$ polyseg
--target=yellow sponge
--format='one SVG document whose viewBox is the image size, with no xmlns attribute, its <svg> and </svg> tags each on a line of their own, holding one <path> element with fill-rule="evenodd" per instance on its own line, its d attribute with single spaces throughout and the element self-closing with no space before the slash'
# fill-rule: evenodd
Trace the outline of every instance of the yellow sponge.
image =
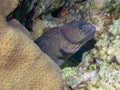
<svg viewBox="0 0 120 90">
<path fill-rule="evenodd" d="M 10 2 L 15 3 L 17 2 L 11 2 L 14 1 L 18 1 L 16 0 L 0 0 L 0 10 L 1 12 L 2 10 L 3 14 L 0 12 L 0 90 L 62 90 L 62 86 L 61 75 L 59 67 L 45 54 L 37 47 L 31 39 L 20 30 L 16 28 L 10 27 L 5 20 L 5 16 L 9 13 L 6 12 L 9 12 L 5 10 L 5 14 L 4 11 L 1 7 L 2 7 L 1 5 L 5 5 L 5 2 Z M 15 5 L 11 5 L 10 3 L 11 7 Z"/>
<path fill-rule="evenodd" d="M 0 30 L 0 83 L 1 81 L 0 88 L 2 90 L 61 90 L 61 86 L 62 87 L 59 69 L 52 60 L 39 49 L 33 42 L 20 31 L 18 30 L 15 31 L 14 29 L 5 27 L 7 28 L 1 29 Z"/>
</svg>

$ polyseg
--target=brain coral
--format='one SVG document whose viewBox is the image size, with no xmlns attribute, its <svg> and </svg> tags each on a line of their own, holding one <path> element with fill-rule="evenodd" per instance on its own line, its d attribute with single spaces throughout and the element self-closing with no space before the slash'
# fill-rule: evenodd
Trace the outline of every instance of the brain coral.
<svg viewBox="0 0 120 90">
<path fill-rule="evenodd" d="M 45 54 L 37 47 L 29 37 L 19 30 L 19 29 L 8 26 L 7 22 L 5 21 L 5 17 L 15 8 L 17 4 L 17 0 L 0 0 L 0 89 L 3 90 L 61 90 L 62 88 L 62 84 L 60 71 L 56 64 Z"/>
</svg>

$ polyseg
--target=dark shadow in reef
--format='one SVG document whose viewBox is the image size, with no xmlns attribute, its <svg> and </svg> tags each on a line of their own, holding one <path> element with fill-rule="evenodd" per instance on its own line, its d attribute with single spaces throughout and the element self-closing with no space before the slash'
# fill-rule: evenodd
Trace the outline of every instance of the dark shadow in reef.
<svg viewBox="0 0 120 90">
<path fill-rule="evenodd" d="M 93 38 L 92 40 L 90 40 L 85 44 L 72 56 L 67 60 L 66 61 L 61 67 L 61 68 L 68 67 L 76 66 L 81 62 L 83 54 L 84 54 L 84 52 L 88 51 L 94 48 L 94 46 L 96 42 Z"/>
<path fill-rule="evenodd" d="M 51 11 L 52 16 L 58 18 L 62 17 L 63 16 L 59 14 L 64 13 L 66 12 L 64 11 L 68 11 L 66 10 L 70 9 L 70 0 L 65 0 L 65 3 L 60 7 L 55 10 Z M 87 0 L 75 0 L 74 3 L 75 4 L 79 3 L 83 4 L 87 2 Z"/>
</svg>

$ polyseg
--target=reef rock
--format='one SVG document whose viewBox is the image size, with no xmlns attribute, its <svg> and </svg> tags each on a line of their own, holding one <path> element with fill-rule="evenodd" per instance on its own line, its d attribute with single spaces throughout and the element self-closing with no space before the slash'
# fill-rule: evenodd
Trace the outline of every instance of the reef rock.
<svg viewBox="0 0 120 90">
<path fill-rule="evenodd" d="M 86 88 L 90 90 L 110 90 L 108 89 L 114 90 L 118 90 L 120 89 L 119 85 L 120 86 L 120 69 L 119 71 L 120 65 L 120 55 L 119 57 L 120 49 L 119 50 L 120 45 L 119 28 L 120 21 L 119 19 L 115 21 L 114 21 L 112 25 L 109 26 L 109 28 L 105 34 L 105 32 L 101 34 L 97 35 L 99 36 L 99 38 L 95 46 L 95 48 L 88 52 L 84 53 L 82 60 L 78 68 L 78 72 L 81 73 L 77 75 L 80 75 L 76 77 L 78 77 L 74 82 L 75 84 L 72 85 L 73 88 L 76 88 L 75 90 L 78 88 L 80 89 L 84 89 Z M 76 83 L 77 82 L 77 85 Z"/>
<path fill-rule="evenodd" d="M 119 19 L 114 21 L 113 23 L 110 19 L 111 18 L 107 19 L 105 17 L 101 17 L 102 14 L 98 13 L 100 16 L 96 14 L 98 19 L 97 23 L 94 23 L 94 24 L 96 27 L 96 34 L 94 38 L 98 41 L 97 42 L 92 50 L 88 50 L 90 51 L 84 53 L 82 59 L 81 63 L 76 67 L 70 67 L 71 71 L 75 73 L 69 73 L 67 73 L 71 75 L 70 76 L 65 74 L 62 76 L 66 75 L 66 79 L 63 79 L 66 81 L 67 85 L 71 86 L 74 90 L 119 90 L 120 88 L 120 72 L 120 54 L 119 56 L 120 50 L 120 21 Z M 109 25 L 108 23 L 108 25 L 104 27 L 104 25 L 106 21 L 107 21 L 113 24 Z M 69 67 L 65 67 L 63 70 L 63 71 L 68 68 Z M 94 19 L 92 20 L 95 20 L 95 18 L 93 17 Z M 100 0 L 95 0 L 98 1 Z M 93 14 L 95 15 L 94 12 Z M 77 68 L 77 72 L 76 70 Z"/>
</svg>

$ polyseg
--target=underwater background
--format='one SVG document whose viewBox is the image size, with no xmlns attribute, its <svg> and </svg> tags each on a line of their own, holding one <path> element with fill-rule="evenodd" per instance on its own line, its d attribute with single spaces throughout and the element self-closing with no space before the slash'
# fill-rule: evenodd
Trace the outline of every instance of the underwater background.
<svg viewBox="0 0 120 90">
<path fill-rule="evenodd" d="M 89 22 L 95 26 L 96 30 L 96 32 L 94 38 L 81 47 L 74 55 L 67 60 L 66 61 L 61 67 L 63 77 L 64 85 L 66 85 L 66 87 L 69 87 L 74 90 L 120 90 L 120 54 L 119 56 L 120 50 L 120 0 L 23 0 L 19 0 L 19 4 L 17 8 L 9 15 L 8 14 L 7 20 L 9 20 L 13 18 L 15 18 L 20 21 L 22 25 L 23 25 L 30 31 L 34 41 L 36 39 L 39 37 L 45 32 L 51 28 L 61 26 L 68 22 L 75 20 L 79 20 L 87 22 Z"/>
</svg>

